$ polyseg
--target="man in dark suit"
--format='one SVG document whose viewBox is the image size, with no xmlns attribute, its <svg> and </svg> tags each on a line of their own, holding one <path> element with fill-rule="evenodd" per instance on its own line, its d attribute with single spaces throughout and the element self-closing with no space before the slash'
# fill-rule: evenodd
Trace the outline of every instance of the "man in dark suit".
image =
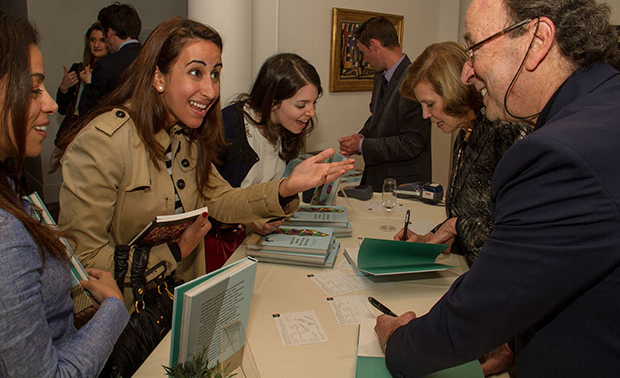
<svg viewBox="0 0 620 378">
<path fill-rule="evenodd" d="M 78 109 L 81 116 L 86 115 L 98 102 L 104 96 L 116 88 L 124 71 L 128 68 L 141 49 L 141 45 L 137 39 L 141 29 L 141 21 L 134 6 L 116 3 L 100 10 L 98 18 L 105 32 L 106 44 L 110 54 L 98 60 L 93 68 L 90 82 L 86 84 L 81 95 Z"/>
<path fill-rule="evenodd" d="M 376 71 L 370 107 L 371 114 L 360 132 L 340 139 L 340 153 L 346 156 L 361 154 L 365 163 L 362 184 L 372 185 L 374 191 L 380 192 L 385 178 L 393 178 L 402 183 L 431 180 L 430 121 L 422 119 L 422 111 L 419 103 L 402 97 L 399 90 L 407 68 L 411 63 L 408 57 L 403 53 L 398 43 L 398 35 L 392 23 L 384 17 L 375 17 L 364 22 L 354 33 L 364 60 L 368 62 Z"/>
<path fill-rule="evenodd" d="M 534 131 L 507 151 L 497 166 L 492 187 L 493 229 L 470 271 L 457 279 L 448 292 L 426 315 L 418 318 L 410 311 L 397 318 L 379 316 L 375 329 L 386 352 L 386 363 L 393 375 L 414 377 L 477 358 L 507 342 L 515 353 L 517 377 L 612 377 L 620 373 L 620 174 L 620 73 L 606 63 L 615 61 L 617 37 L 609 22 L 609 8 L 588 0 L 472 0 L 465 19 L 470 58 L 463 68 L 462 80 L 474 86 L 481 92 L 489 119 L 521 120 L 536 126 Z"/>
</svg>

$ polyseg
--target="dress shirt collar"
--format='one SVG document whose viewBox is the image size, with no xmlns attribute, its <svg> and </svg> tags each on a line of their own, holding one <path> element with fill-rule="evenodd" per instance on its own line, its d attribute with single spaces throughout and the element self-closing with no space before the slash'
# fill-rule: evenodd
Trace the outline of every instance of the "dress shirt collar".
<svg viewBox="0 0 620 378">
<path fill-rule="evenodd" d="M 391 67 L 388 69 L 384 71 L 384 77 L 388 84 L 394 74 L 398 67 L 401 63 L 405 57 L 405 54 L 403 54 L 399 60 Z"/>
<path fill-rule="evenodd" d="M 121 44 L 118 49 L 117 52 L 121 50 L 125 45 L 132 43 L 138 43 L 140 42 L 136 39 L 129 39 Z"/>
</svg>

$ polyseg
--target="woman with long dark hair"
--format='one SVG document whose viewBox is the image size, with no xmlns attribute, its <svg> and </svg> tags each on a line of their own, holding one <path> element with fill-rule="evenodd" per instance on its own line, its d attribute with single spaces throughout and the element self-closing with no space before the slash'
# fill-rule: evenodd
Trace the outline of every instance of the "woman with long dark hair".
<svg viewBox="0 0 620 378">
<path fill-rule="evenodd" d="M 128 319 L 121 295 L 110 273 L 89 269 L 90 279 L 82 284 L 101 305 L 95 315 L 80 331 L 74 327 L 73 306 L 70 294 L 71 281 L 65 248 L 58 238 L 58 232 L 31 217 L 31 211 L 40 211 L 30 207 L 22 197 L 25 193 L 20 178 L 24 158 L 40 155 L 50 117 L 58 107 L 44 87 L 44 73 L 43 58 L 37 46 L 38 34 L 29 22 L 0 13 L 0 294 L 0 377 L 85 376 L 97 376 Z"/>
</svg>

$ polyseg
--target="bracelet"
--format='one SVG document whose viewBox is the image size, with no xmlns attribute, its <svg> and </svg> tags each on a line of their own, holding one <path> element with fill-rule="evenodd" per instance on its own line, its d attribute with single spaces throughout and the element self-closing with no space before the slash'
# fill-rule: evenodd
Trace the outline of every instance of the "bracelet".
<svg viewBox="0 0 620 378">
<path fill-rule="evenodd" d="M 168 246 L 174 258 L 177 263 L 181 261 L 182 257 L 181 250 L 177 242 L 171 242 L 173 243 L 169 243 Z"/>
</svg>

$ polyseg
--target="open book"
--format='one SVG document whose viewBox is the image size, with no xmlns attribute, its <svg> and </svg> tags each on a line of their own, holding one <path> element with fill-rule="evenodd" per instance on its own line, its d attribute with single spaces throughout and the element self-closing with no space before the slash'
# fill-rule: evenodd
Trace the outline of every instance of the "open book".
<svg viewBox="0 0 620 378">
<path fill-rule="evenodd" d="M 387 367 L 385 361 L 385 355 L 380 346 L 379 341 L 374 329 L 376 321 L 372 319 L 365 319 L 359 324 L 358 345 L 355 378 L 388 378 L 392 376 Z M 483 378 L 484 376 L 480 364 L 476 359 L 467 363 L 426 375 L 427 378 Z"/>
<path fill-rule="evenodd" d="M 247 327 L 257 265 L 256 259 L 245 258 L 176 287 L 173 307 L 172 336 L 170 351 L 170 366 L 186 361 L 206 347 L 209 366 L 214 366 L 218 361 L 225 366 L 230 363 L 231 371 L 239 366 L 241 362 Z"/>
<path fill-rule="evenodd" d="M 80 284 L 78 280 L 88 280 L 88 274 L 74 253 L 71 247 L 65 238 L 61 236 L 60 241 L 65 245 L 70 265 L 72 286 L 71 293 L 71 297 L 74 303 L 74 313 L 78 313 L 94 304 L 93 300 Z M 32 194 L 26 197 L 35 211 L 31 211 L 31 216 L 45 224 L 57 229 L 57 225 L 37 192 L 33 192 Z"/>
<path fill-rule="evenodd" d="M 375 276 L 415 273 L 438 271 L 454 268 L 453 266 L 435 263 L 437 256 L 449 246 L 447 245 L 409 242 L 379 239 L 365 238 L 360 245 L 357 260 L 357 267 L 361 272 Z"/>
<path fill-rule="evenodd" d="M 166 243 L 171 243 L 180 237 L 185 230 L 195 221 L 197 217 L 203 213 L 208 213 L 208 208 L 204 207 L 195 210 L 179 214 L 159 215 L 151 222 L 137 235 L 130 241 L 129 245 L 146 245 L 151 247 Z"/>
</svg>

